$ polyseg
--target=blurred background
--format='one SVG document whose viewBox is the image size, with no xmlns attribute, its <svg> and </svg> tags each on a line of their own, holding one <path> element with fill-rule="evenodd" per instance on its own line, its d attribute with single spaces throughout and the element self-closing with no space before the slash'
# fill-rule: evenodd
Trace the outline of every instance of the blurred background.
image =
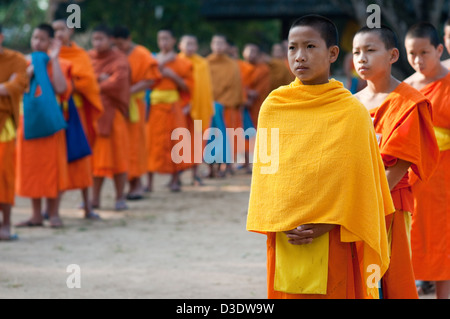
<svg viewBox="0 0 450 319">
<path fill-rule="evenodd" d="M 76 41 L 85 48 L 89 48 L 89 31 L 101 22 L 112 26 L 119 24 L 129 27 L 134 41 L 147 47 L 153 52 L 157 51 L 156 42 L 156 31 L 162 28 L 171 28 L 177 37 L 187 33 L 196 35 L 200 43 L 200 53 L 204 55 L 209 54 L 209 42 L 213 33 L 222 33 L 241 49 L 246 42 L 257 43 L 266 53 L 270 53 L 271 45 L 286 39 L 290 24 L 297 18 L 303 15 L 313 13 L 324 15 L 334 21 L 340 32 L 341 51 L 340 58 L 331 71 L 337 74 L 344 73 L 345 57 L 351 50 L 351 43 L 354 32 L 361 26 L 366 24 L 367 17 L 371 14 L 366 12 L 369 4 L 378 4 L 381 9 L 381 22 L 393 28 L 399 37 L 401 46 L 405 34 L 409 26 L 416 22 L 424 20 L 433 23 L 443 35 L 443 24 L 449 15 L 450 0 L 297 0 L 121 0 L 0 0 L 0 22 L 3 26 L 6 39 L 5 46 L 24 52 L 29 51 L 29 39 L 32 28 L 43 21 L 50 22 L 56 18 L 68 18 L 72 12 L 66 12 L 68 4 L 77 3 L 81 10 L 81 28 L 76 30 Z M 401 80 L 413 72 L 406 60 L 405 54 L 401 54 L 402 58 L 395 64 L 395 73 Z M 404 53 L 403 46 L 400 53 Z"/>
</svg>

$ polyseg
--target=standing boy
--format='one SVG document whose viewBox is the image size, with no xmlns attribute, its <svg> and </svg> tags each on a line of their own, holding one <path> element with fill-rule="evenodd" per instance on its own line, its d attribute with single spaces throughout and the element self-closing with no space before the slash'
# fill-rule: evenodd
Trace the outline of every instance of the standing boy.
<svg viewBox="0 0 450 319">
<path fill-rule="evenodd" d="M 63 224 L 59 216 L 59 197 L 62 191 L 66 190 L 69 186 L 65 132 L 64 128 L 48 136 L 30 139 L 26 139 L 24 123 L 33 116 L 32 112 L 24 110 L 19 122 L 17 141 L 17 161 L 16 172 L 17 176 L 16 193 L 20 196 L 31 198 L 32 204 L 32 217 L 28 220 L 18 223 L 17 227 L 43 226 L 42 198 L 47 198 L 47 211 L 51 227 L 62 227 Z M 67 101 L 71 94 L 72 88 L 70 73 L 70 63 L 59 59 L 59 53 L 61 46 L 60 40 L 54 39 L 54 31 L 51 25 L 41 24 L 33 30 L 31 41 L 31 48 L 33 52 L 48 53 L 49 61 L 45 68 L 47 70 L 38 75 L 50 79 L 54 92 L 43 92 L 38 86 L 36 92 L 36 97 L 46 94 L 48 99 L 55 99 L 59 102 Z M 30 62 L 27 72 L 30 78 L 39 76 L 35 73 L 35 62 Z"/>
<path fill-rule="evenodd" d="M 11 221 L 10 221 L 12 205 L 14 204 L 15 190 L 15 160 L 16 138 L 16 129 L 19 119 L 19 113 L 20 101 L 25 90 L 28 84 L 28 80 L 26 72 L 27 65 L 24 56 L 18 52 L 3 47 L 3 42 L 4 38 L 0 24 L 0 209 L 3 215 L 0 225 L 0 240 L 9 240 L 15 238 L 11 233 Z"/>
<path fill-rule="evenodd" d="M 71 62 L 72 67 L 71 72 L 74 86 L 72 96 L 81 122 L 86 136 L 92 150 L 97 134 L 97 121 L 103 112 L 103 108 L 100 96 L 100 89 L 89 56 L 85 50 L 77 45 L 71 38 L 73 34 L 73 29 L 68 28 L 65 20 L 57 20 L 52 23 L 55 33 L 55 38 L 62 42 L 62 46 L 59 54 L 61 58 Z M 90 192 L 93 182 L 92 156 L 85 156 L 83 158 L 69 162 L 68 166 L 69 182 L 68 190 L 80 189 L 82 194 L 83 202 L 84 217 L 88 219 L 98 219 L 99 215 L 94 212 L 91 206 L 91 197 Z"/>
<path fill-rule="evenodd" d="M 127 199 L 132 200 L 142 199 L 144 190 L 141 183 L 141 177 L 147 173 L 147 150 L 145 146 L 146 142 L 145 132 L 146 118 L 145 92 L 153 86 L 161 77 L 158 66 L 158 63 L 149 50 L 143 46 L 133 42 L 128 28 L 119 26 L 114 29 L 114 40 L 117 47 L 127 56 L 130 67 L 131 76 L 130 97 L 130 109 L 127 124 L 129 136 L 129 170 L 128 174 L 129 188 Z"/>
<path fill-rule="evenodd" d="M 412 188 L 415 199 L 415 204 L 412 223 L 411 236 L 412 258 L 414 273 L 417 280 L 430 281 L 436 281 L 436 298 L 448 298 L 450 293 L 450 206 L 446 203 L 450 202 L 450 112 L 449 108 L 450 100 L 450 72 L 440 61 L 444 48 L 440 42 L 436 28 L 428 22 L 422 22 L 412 26 L 408 31 L 405 40 L 405 46 L 409 63 L 416 72 L 404 81 L 420 91 L 431 101 L 434 129 L 440 152 L 439 160 L 436 170 L 428 181 L 417 181 Z"/>
<path fill-rule="evenodd" d="M 97 26 L 92 33 L 92 49 L 88 52 L 100 87 L 101 97 L 104 112 L 98 121 L 98 129 L 99 133 L 96 139 L 93 150 L 93 173 L 94 177 L 93 196 L 93 207 L 100 207 L 101 190 L 105 177 L 113 178 L 116 192 L 115 205 L 116 210 L 127 209 L 124 191 L 129 167 L 128 136 L 126 124 L 128 113 L 130 90 L 130 77 L 128 61 L 125 55 L 117 49 L 112 47 L 112 32 L 107 26 Z"/>
<path fill-rule="evenodd" d="M 289 65 L 296 78 L 294 82 L 272 92 L 264 102 L 260 111 L 255 153 L 258 157 L 254 163 L 247 224 L 248 230 L 267 234 L 268 298 L 362 298 L 367 295 L 378 297 L 377 282 L 387 269 L 389 263 L 385 219 L 385 215 L 394 210 L 372 123 L 364 106 L 339 82 L 333 79 L 329 80 L 330 65 L 335 62 L 339 55 L 337 28 L 331 21 L 321 16 L 312 15 L 299 18 L 292 26 L 289 33 Z M 270 148 L 273 161 L 260 160 Z M 374 281 L 369 278 L 373 271 L 371 267 L 376 269 L 377 275 Z M 278 150 L 278 159 L 273 156 Z"/>
<path fill-rule="evenodd" d="M 414 299 L 418 298 L 411 261 L 410 246 L 410 222 L 414 204 L 408 172 L 410 168 L 424 181 L 430 177 L 436 166 L 439 153 L 433 130 L 430 102 L 423 95 L 406 83 L 402 83 L 391 75 L 392 65 L 399 59 L 399 54 L 397 37 L 391 29 L 385 26 L 378 28 L 372 28 L 365 27 L 358 31 L 353 40 L 353 63 L 358 74 L 363 80 L 367 81 L 367 86 L 355 95 L 365 106 L 369 111 L 372 118 L 379 141 L 380 150 L 386 170 L 386 175 L 396 211 L 386 216 L 386 223 L 390 248 L 390 265 L 382 280 L 383 299 Z"/>
</svg>

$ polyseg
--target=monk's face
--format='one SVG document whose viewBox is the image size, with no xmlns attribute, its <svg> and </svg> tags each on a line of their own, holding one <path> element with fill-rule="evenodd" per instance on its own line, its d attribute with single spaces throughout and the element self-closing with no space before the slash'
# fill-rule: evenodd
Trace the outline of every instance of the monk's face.
<svg viewBox="0 0 450 319">
<path fill-rule="evenodd" d="M 198 44 L 196 38 L 192 37 L 188 36 L 190 37 L 183 37 L 180 43 L 180 51 L 184 53 L 187 56 L 191 56 L 197 52 L 198 48 Z"/>
<path fill-rule="evenodd" d="M 97 31 L 92 33 L 91 42 L 93 49 L 97 51 L 98 52 L 105 52 L 109 50 L 110 50 L 112 43 L 110 36 L 103 32 L 99 32 Z"/>
<path fill-rule="evenodd" d="M 73 29 L 68 28 L 65 22 L 66 21 L 59 20 L 58 21 L 54 21 L 52 24 L 53 29 L 54 27 L 55 34 L 55 38 L 61 41 L 62 44 L 69 47 L 71 38 L 73 31 Z"/>
<path fill-rule="evenodd" d="M 0 35 L 0 50 L 2 47 L 4 39 L 4 36 L 1 32 Z"/>
<path fill-rule="evenodd" d="M 46 52 L 49 50 L 52 40 L 50 36 L 47 31 L 39 29 L 34 29 L 31 39 L 31 48 L 33 52 Z"/>
<path fill-rule="evenodd" d="M 163 52 L 168 52 L 172 51 L 175 45 L 176 41 L 175 39 L 170 32 L 162 30 L 157 33 L 157 40 L 158 48 Z"/>
<path fill-rule="evenodd" d="M 399 54 L 398 49 L 394 48 L 388 50 L 377 32 L 365 32 L 363 33 L 358 33 L 353 40 L 353 61 L 355 69 L 360 77 L 365 80 L 369 80 L 379 78 L 385 76 L 388 72 L 390 75 L 390 66 L 398 60 Z"/>
<path fill-rule="evenodd" d="M 126 53 L 131 49 L 132 43 L 131 38 L 123 39 L 125 38 L 114 38 L 114 43 L 119 50 Z"/>
<path fill-rule="evenodd" d="M 223 54 L 227 54 L 228 48 L 228 44 L 225 38 L 221 36 L 213 36 L 212 40 L 211 41 L 211 51 L 216 54 L 223 55 Z"/>
<path fill-rule="evenodd" d="M 419 38 L 407 37 L 405 40 L 405 46 L 407 54 L 407 58 L 409 63 L 415 71 L 422 74 L 426 77 L 435 74 L 440 67 L 440 59 L 442 55 L 443 51 L 443 46 L 444 45 L 440 44 L 436 47 L 432 44 L 429 38 Z"/>
<path fill-rule="evenodd" d="M 279 59 L 283 59 L 287 57 L 285 55 L 284 53 L 283 46 L 280 44 L 274 44 L 272 47 L 272 53 L 271 51 L 272 57 Z"/>
<path fill-rule="evenodd" d="M 244 48 L 243 55 L 244 59 L 248 62 L 251 63 L 256 63 L 258 59 L 259 54 L 259 50 L 257 46 L 253 45 L 248 45 Z"/>
<path fill-rule="evenodd" d="M 450 26 L 446 26 L 444 29 L 444 40 L 445 46 L 447 50 L 447 51 L 450 55 Z"/>
<path fill-rule="evenodd" d="M 332 46 L 328 48 L 325 41 L 322 37 L 320 33 L 313 28 L 308 26 L 298 26 L 290 29 L 288 40 L 289 42 L 288 57 L 290 68 L 294 75 L 306 85 L 312 85 L 328 83 L 328 81 L 330 70 L 330 64 L 336 61 L 339 51 L 338 46 Z"/>
</svg>

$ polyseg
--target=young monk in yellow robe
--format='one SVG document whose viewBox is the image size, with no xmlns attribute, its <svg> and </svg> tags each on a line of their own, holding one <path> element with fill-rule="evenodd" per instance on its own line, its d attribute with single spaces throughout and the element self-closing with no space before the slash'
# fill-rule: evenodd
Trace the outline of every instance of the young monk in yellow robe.
<svg viewBox="0 0 450 319">
<path fill-rule="evenodd" d="M 113 178 L 115 187 L 115 210 L 127 209 L 124 190 L 127 179 L 127 173 L 129 169 L 128 136 L 126 121 L 128 113 L 130 94 L 130 74 L 128 61 L 125 55 L 117 49 L 112 48 L 112 32 L 107 26 L 97 26 L 92 34 L 92 43 L 93 49 L 88 52 L 100 87 L 101 98 L 104 109 L 104 113 L 98 121 L 98 127 L 99 133 L 96 139 L 93 150 L 93 173 L 94 177 L 93 198 L 93 207 L 100 207 L 101 191 L 103 183 L 105 177 Z"/>
<path fill-rule="evenodd" d="M 131 73 L 130 100 L 130 108 L 128 121 L 127 123 L 130 143 L 129 144 L 129 159 L 130 161 L 128 174 L 129 188 L 127 199 L 132 200 L 142 199 L 144 191 L 141 181 L 141 177 L 147 173 L 147 148 L 143 147 L 146 143 L 145 129 L 146 125 L 146 115 L 145 94 L 147 90 L 154 86 L 161 77 L 157 61 L 148 49 L 141 45 L 136 44 L 132 41 L 129 30 L 124 27 L 116 27 L 114 30 L 114 40 L 116 45 L 128 58 Z"/>
<path fill-rule="evenodd" d="M 422 181 L 426 181 L 433 173 L 439 157 L 439 149 L 434 135 L 430 101 L 410 85 L 399 81 L 391 75 L 392 65 L 399 59 L 399 54 L 397 37 L 391 29 L 385 26 L 372 29 L 365 27 L 357 32 L 353 40 L 353 62 L 358 75 L 368 83 L 367 87 L 354 95 L 366 106 L 372 118 L 379 141 L 380 150 L 386 170 L 386 174 L 394 203 L 395 212 L 386 216 L 386 223 L 390 248 L 390 265 L 382 280 L 383 299 L 418 299 L 411 259 L 410 230 L 412 212 L 414 204 L 408 170 L 411 169 Z"/>
<path fill-rule="evenodd" d="M 31 198 L 32 204 L 32 217 L 28 220 L 18 223 L 15 227 L 22 227 L 43 226 L 42 203 L 42 198 L 47 198 L 47 211 L 51 227 L 62 227 L 63 224 L 59 216 L 59 197 L 62 191 L 66 190 L 69 185 L 67 162 L 67 153 L 65 135 L 66 130 L 62 129 L 49 136 L 31 139 L 25 139 L 24 124 L 28 114 L 22 114 L 17 133 L 17 159 L 16 172 L 17 176 L 16 195 Z M 58 101 L 65 101 L 70 97 L 72 90 L 72 83 L 70 75 L 71 64 L 58 58 L 61 42 L 54 38 L 54 31 L 51 25 L 42 24 L 34 29 L 31 39 L 31 47 L 33 52 L 47 52 L 50 59 L 47 66 L 47 72 L 51 82 Z M 27 71 L 30 78 L 34 76 L 34 68 L 32 63 Z"/>
<path fill-rule="evenodd" d="M 211 42 L 211 54 L 207 56 L 208 63 L 211 71 L 211 75 L 213 90 L 213 96 L 215 101 L 223 107 L 223 117 L 227 128 L 236 129 L 242 128 L 242 113 L 240 108 L 243 102 L 242 81 L 239 67 L 236 61 L 228 56 L 228 45 L 226 37 L 222 35 L 213 35 Z M 227 155 L 226 172 L 232 173 L 232 163 L 236 160 L 234 136 L 229 136 L 231 153 Z"/>
<path fill-rule="evenodd" d="M 0 223 L 0 240 L 10 240 L 17 237 L 11 233 L 11 210 L 15 200 L 15 165 L 16 129 L 19 119 L 19 111 L 20 101 L 25 90 L 28 84 L 28 78 L 26 73 L 27 63 L 25 57 L 20 53 L 3 47 L 3 42 L 4 38 L 0 24 L 0 208 L 3 217 Z"/>
<path fill-rule="evenodd" d="M 71 62 L 72 66 L 71 71 L 74 89 L 72 96 L 74 100 L 84 131 L 92 150 L 97 134 L 97 122 L 103 112 L 103 108 L 100 96 L 100 89 L 89 56 L 85 50 L 77 45 L 71 38 L 75 29 L 68 28 L 65 20 L 57 20 L 52 23 L 55 33 L 55 38 L 62 42 L 62 46 L 60 52 L 60 57 Z M 69 185 L 68 190 L 79 189 L 81 190 L 83 201 L 84 217 L 88 219 L 99 219 L 100 216 L 93 211 L 90 196 L 90 190 L 93 184 L 92 165 L 92 156 L 86 156 L 82 158 L 68 163 L 69 180 Z"/>
<path fill-rule="evenodd" d="M 416 72 L 404 81 L 417 89 L 431 101 L 432 107 L 432 117 L 436 137 L 440 151 L 439 161 L 436 170 L 428 181 L 417 181 L 412 187 L 415 201 L 411 232 L 412 262 L 416 280 L 427 281 L 435 281 L 437 298 L 449 299 L 450 291 L 450 208 L 447 204 L 450 200 L 450 110 L 448 106 L 450 102 L 450 72 L 440 61 L 444 48 L 440 42 L 437 31 L 432 24 L 424 22 L 413 26 L 408 30 L 405 40 L 405 46 L 409 62 Z"/>
<path fill-rule="evenodd" d="M 247 221 L 247 230 L 267 234 L 267 277 L 269 298 L 325 298 L 334 299 L 349 298 L 378 297 L 378 282 L 389 266 L 385 214 L 391 213 L 394 209 L 372 122 L 366 109 L 341 83 L 333 79 L 329 80 L 330 64 L 335 62 L 339 54 L 337 29 L 331 21 L 321 16 L 309 15 L 296 20 L 289 31 L 289 65 L 297 78 L 293 83 L 273 91 L 264 102 L 260 111 L 255 152 L 257 158 L 254 163 Z"/>
<path fill-rule="evenodd" d="M 450 19 L 449 19 L 445 22 L 444 27 L 444 41 L 445 49 L 446 47 L 448 53 L 450 54 Z M 449 69 L 450 69 L 450 58 L 444 61 L 443 60 L 443 65 Z"/>
<path fill-rule="evenodd" d="M 198 49 L 198 42 L 196 37 L 192 35 L 184 35 L 179 42 L 180 56 L 191 61 L 193 68 L 193 80 L 194 84 L 191 97 L 190 110 L 187 119 L 188 126 L 191 134 L 192 144 L 192 153 L 194 165 L 192 169 L 193 173 L 193 184 L 203 185 L 203 182 L 198 173 L 198 164 L 202 160 L 204 143 L 197 145 L 196 141 L 203 141 L 203 133 L 210 127 L 212 118 L 214 114 L 214 104 L 210 71 L 208 61 L 197 53 Z M 195 127 L 195 121 L 201 121 L 201 126 Z"/>
<path fill-rule="evenodd" d="M 150 98 L 151 103 L 149 119 L 147 123 L 147 138 L 148 160 L 147 164 L 148 178 L 148 184 L 147 189 L 152 192 L 153 186 L 153 173 L 168 174 L 172 175 L 169 184 L 171 192 L 179 192 L 181 189 L 179 172 L 192 167 L 192 163 L 178 162 L 178 159 L 172 158 L 172 149 L 178 142 L 172 139 L 173 130 L 179 128 L 187 128 L 186 115 L 185 117 L 186 109 L 190 100 L 190 95 L 193 85 L 192 64 L 189 60 L 179 57 L 174 51 L 176 40 L 173 34 L 170 30 L 160 30 L 157 35 L 157 40 L 160 51 L 156 57 L 158 61 L 162 78 L 152 90 Z"/>
</svg>

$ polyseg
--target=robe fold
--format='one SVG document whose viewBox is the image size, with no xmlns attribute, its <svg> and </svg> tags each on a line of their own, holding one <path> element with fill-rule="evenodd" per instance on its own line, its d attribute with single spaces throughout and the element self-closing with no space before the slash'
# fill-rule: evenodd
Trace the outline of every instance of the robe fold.
<svg viewBox="0 0 450 319">
<path fill-rule="evenodd" d="M 128 178 L 129 180 L 140 177 L 147 172 L 147 160 L 146 135 L 145 129 L 146 125 L 146 115 L 145 92 L 136 92 L 130 96 L 130 117 L 127 122 L 129 138 L 129 165 Z M 136 45 L 128 56 L 128 61 L 130 65 L 131 77 L 131 86 L 139 82 L 151 80 L 156 81 L 160 79 L 161 75 L 158 67 L 158 63 L 149 50 L 140 45 Z"/>
<path fill-rule="evenodd" d="M 429 281 L 450 280 L 450 208 L 449 204 L 450 200 L 450 150 L 444 148 L 440 150 L 439 160 L 435 172 L 427 181 L 417 181 L 412 187 L 415 200 L 412 220 L 411 233 L 412 263 L 416 279 Z M 449 107 L 450 99 L 450 73 L 444 77 L 429 84 L 420 90 L 431 102 L 432 106 L 433 126 L 440 131 L 450 131 L 450 111 Z M 438 144 L 445 144 L 445 141 L 438 141 Z"/>
<path fill-rule="evenodd" d="M 129 168 L 128 139 L 126 120 L 128 113 L 130 94 L 130 73 L 127 57 L 116 49 L 110 49 L 109 51 L 100 53 L 93 50 L 88 51 L 97 79 L 102 73 L 110 75 L 106 80 L 99 82 L 101 100 L 104 110 L 103 114 L 98 121 L 98 128 L 99 134 L 96 139 L 93 149 L 93 175 L 96 177 L 111 177 L 118 174 L 127 173 Z"/>
<path fill-rule="evenodd" d="M 347 271 L 328 270 L 328 274 L 319 273 L 314 269 L 306 269 L 317 252 L 305 252 L 305 258 L 298 261 L 297 266 L 311 275 L 298 278 L 298 291 L 302 291 L 302 284 L 313 279 L 326 280 L 325 288 L 328 283 L 344 281 L 345 289 L 340 290 L 346 293 L 337 295 L 328 289 L 323 296 L 327 298 L 347 298 L 347 291 L 361 290 L 370 297 L 379 297 L 376 283 L 369 285 L 372 266 L 378 269 L 380 277 L 386 272 L 389 263 L 385 216 L 394 210 L 384 169 L 371 119 L 366 109 L 341 83 L 332 79 L 323 85 L 304 85 L 297 79 L 289 85 L 281 87 L 270 94 L 261 107 L 255 149 L 255 156 L 247 220 L 247 230 L 267 234 L 270 239 L 273 234 L 293 229 L 303 224 L 316 223 L 334 224 L 339 232 L 339 237 L 332 230 L 329 234 L 330 243 L 326 242 L 321 248 L 330 250 L 328 258 L 328 268 L 340 268 Z M 357 268 L 346 265 L 336 265 L 333 261 L 349 261 L 348 250 L 354 248 L 360 262 Z M 302 298 L 305 294 L 290 291 L 290 297 Z M 347 278 L 351 269 L 358 269 L 351 278 Z M 286 272 L 285 268 L 274 271 L 279 274 Z M 304 245 L 299 245 L 298 250 L 309 249 Z M 346 245 L 341 251 L 332 247 Z M 273 255 L 268 246 L 268 258 Z M 359 287 L 348 288 L 355 282 Z M 268 268 L 270 279 L 273 269 Z M 332 274 L 339 277 L 332 280 Z M 269 160 L 267 150 L 271 150 Z M 289 249 L 297 249 L 293 244 Z M 269 290 L 273 283 L 268 282 Z M 284 267 L 292 268 L 292 264 Z"/>
<path fill-rule="evenodd" d="M 24 116 L 20 116 L 19 126 L 17 132 L 17 151 L 16 174 L 17 178 L 16 189 L 16 194 L 19 196 L 33 198 L 57 198 L 60 192 L 69 189 L 69 182 L 67 152 L 66 145 L 65 130 L 63 129 L 50 136 L 28 140 L 25 140 L 24 133 Z M 63 59 L 59 59 L 61 69 L 66 79 L 67 88 L 64 93 L 57 95 L 57 101 L 62 102 L 67 101 L 73 91 L 71 75 L 71 63 Z M 49 63 L 47 69 L 50 79 L 52 78 L 52 70 L 51 63 Z"/>
<path fill-rule="evenodd" d="M 436 168 L 439 152 L 433 129 L 431 103 L 425 96 L 409 85 L 403 82 L 392 92 L 379 107 L 370 110 L 370 114 L 373 119 L 376 133 L 379 138 L 380 150 L 384 163 L 386 167 L 393 166 L 400 159 L 411 162 L 411 172 L 424 181 L 428 180 Z M 417 299 L 418 297 L 411 260 L 410 231 L 410 216 L 413 211 L 414 202 L 409 181 L 409 172 L 402 179 L 391 192 L 396 212 L 392 215 L 386 216 L 386 224 L 389 236 L 391 260 L 389 268 L 382 281 L 384 299 Z"/>
<path fill-rule="evenodd" d="M 3 48 L 3 52 L 0 53 L 0 83 L 3 84 L 8 92 L 8 96 L 0 96 L 0 203 L 13 205 L 15 200 L 15 174 L 16 130 L 19 120 L 20 102 L 24 91 L 28 84 L 28 79 L 26 73 L 27 63 L 25 58 L 21 53 L 11 50 Z M 13 74 L 16 75 L 14 79 L 10 79 Z"/>
<path fill-rule="evenodd" d="M 100 90 L 92 64 L 88 53 L 74 42 L 71 42 L 70 46 L 61 46 L 60 57 L 71 62 L 72 66 L 72 77 L 74 88 L 73 98 L 86 136 L 92 149 L 94 145 L 96 136 L 98 135 L 97 122 L 103 112 L 103 108 L 100 96 Z M 92 169 L 92 156 L 87 156 L 80 159 L 73 161 L 68 164 L 69 180 L 69 189 L 83 189 L 92 186 L 93 182 Z"/>
<path fill-rule="evenodd" d="M 179 140 L 172 140 L 172 133 L 176 128 L 187 129 L 187 121 L 183 109 L 190 102 L 190 93 L 193 87 L 192 63 L 186 59 L 177 56 L 174 60 L 165 64 L 165 67 L 169 68 L 182 78 L 189 89 L 189 93 L 180 91 L 175 82 L 171 79 L 167 77 L 163 77 L 152 90 L 150 97 L 151 104 L 149 118 L 146 127 L 147 149 L 148 153 L 147 168 L 148 172 L 164 174 L 173 174 L 188 168 L 192 167 L 193 164 L 190 159 L 188 164 L 177 156 L 183 154 L 174 154 L 172 157 L 172 150 Z"/>
</svg>

